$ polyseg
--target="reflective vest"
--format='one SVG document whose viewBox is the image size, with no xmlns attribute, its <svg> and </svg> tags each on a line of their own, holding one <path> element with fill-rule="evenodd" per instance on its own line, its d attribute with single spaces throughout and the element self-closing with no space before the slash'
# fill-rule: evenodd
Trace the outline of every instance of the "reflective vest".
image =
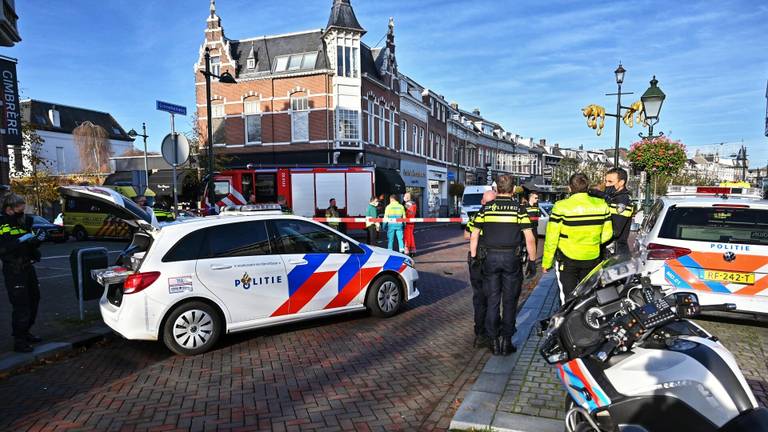
<svg viewBox="0 0 768 432">
<path fill-rule="evenodd" d="M 175 220 L 175 216 L 173 212 L 161 209 L 155 208 L 153 210 L 155 216 L 160 222 L 164 221 Z"/>
<path fill-rule="evenodd" d="M 405 223 L 401 222 L 390 221 L 388 220 L 395 219 L 400 219 L 405 218 L 405 209 L 403 205 L 397 202 L 392 202 L 385 208 L 384 217 L 388 229 L 402 229 Z"/>
<path fill-rule="evenodd" d="M 610 208 L 603 199 L 592 197 L 585 193 L 577 193 L 566 199 L 557 202 L 553 207 L 547 227 L 542 264 L 543 268 L 551 268 L 558 250 L 568 258 L 583 261 L 598 259 L 601 254 L 601 246 L 611 240 L 613 236 Z"/>
</svg>

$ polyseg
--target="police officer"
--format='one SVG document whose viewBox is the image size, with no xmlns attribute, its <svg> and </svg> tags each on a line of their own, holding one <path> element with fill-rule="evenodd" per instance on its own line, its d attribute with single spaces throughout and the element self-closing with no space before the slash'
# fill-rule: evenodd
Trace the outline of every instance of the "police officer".
<svg viewBox="0 0 768 432">
<path fill-rule="evenodd" d="M 538 224 L 540 217 L 541 213 L 538 204 L 538 200 L 539 196 L 537 191 L 530 191 L 528 196 L 527 205 L 527 209 L 528 215 L 532 225 L 534 234 L 538 233 Z"/>
<path fill-rule="evenodd" d="M 475 348 L 482 348 L 490 346 L 490 339 L 487 334 L 485 328 L 485 324 L 487 305 L 487 300 L 483 290 L 483 285 L 482 264 L 477 257 L 472 257 L 471 252 L 468 252 L 468 262 L 470 281 L 473 293 L 474 329 L 475 336 L 473 344 Z M 496 198 L 496 193 L 492 190 L 488 190 L 482 195 L 481 204 L 482 206 Z M 468 222 L 466 226 L 465 239 L 469 240 L 472 232 L 477 214 L 475 214 Z"/>
<path fill-rule="evenodd" d="M 557 202 L 553 207 L 547 227 L 542 265 L 545 273 L 553 266 L 555 260 L 557 260 L 556 270 L 560 287 L 560 298 L 563 303 L 568 299 L 576 286 L 602 259 L 602 248 L 613 236 L 610 211 L 606 201 L 588 194 L 588 179 L 584 174 L 578 173 L 571 176 L 569 181 L 570 197 Z"/>
<path fill-rule="evenodd" d="M 520 261 L 519 252 L 521 238 L 520 231 L 523 229 L 530 259 L 526 271 L 535 274 L 536 245 L 526 207 L 513 197 L 514 187 L 512 177 L 504 174 L 497 181 L 497 197 L 483 206 L 475 218 L 470 243 L 471 258 L 479 257 L 482 261 L 483 289 L 487 299 L 487 310 L 485 324 L 487 334 L 491 339 L 491 352 L 495 355 L 508 355 L 516 351 L 516 347 L 512 344 L 512 337 L 516 331 L 515 325 L 517 308 L 523 277 Z M 503 315 L 500 321 L 500 307 L 503 303 Z"/>
<path fill-rule="evenodd" d="M 2 205 L 2 218 L 0 218 L 0 258 L 2 262 L 4 281 L 12 308 L 12 332 L 14 339 L 14 350 L 18 352 L 33 352 L 33 347 L 29 344 L 38 342 L 42 339 L 31 334 L 30 330 L 35 321 L 40 297 L 38 281 L 33 263 L 40 261 L 40 254 L 38 248 L 42 239 L 31 233 L 32 219 L 24 215 L 25 203 L 23 198 L 14 194 L 8 194 L 4 199 Z"/>
<path fill-rule="evenodd" d="M 631 193 L 626 187 L 628 176 L 626 170 L 619 168 L 613 168 L 606 173 L 605 178 L 605 190 L 601 191 L 597 189 L 590 189 L 590 195 L 605 199 L 610 209 L 613 232 L 614 255 L 625 255 L 629 254 L 628 236 L 629 236 L 631 223 L 634 212 L 634 207 L 631 201 Z"/>
</svg>

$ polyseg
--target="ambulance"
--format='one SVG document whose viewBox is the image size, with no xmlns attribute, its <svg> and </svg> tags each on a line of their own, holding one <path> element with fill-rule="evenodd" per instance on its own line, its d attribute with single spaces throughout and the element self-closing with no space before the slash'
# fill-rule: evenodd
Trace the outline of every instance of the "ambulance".
<svg viewBox="0 0 768 432">
<path fill-rule="evenodd" d="M 638 237 L 638 244 L 647 250 L 647 262 L 653 284 L 662 286 L 670 291 L 688 291 L 696 293 L 702 305 L 732 303 L 736 305 L 736 312 L 751 315 L 768 314 L 768 201 L 762 199 L 762 190 L 755 188 L 720 186 L 670 186 L 667 195 L 656 201 L 641 227 Z"/>
</svg>

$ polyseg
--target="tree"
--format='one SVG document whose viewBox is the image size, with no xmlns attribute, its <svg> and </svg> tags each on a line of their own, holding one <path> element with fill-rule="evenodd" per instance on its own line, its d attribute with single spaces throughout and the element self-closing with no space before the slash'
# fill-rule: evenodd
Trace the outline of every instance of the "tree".
<svg viewBox="0 0 768 432">
<path fill-rule="evenodd" d="M 559 161 L 558 165 L 553 168 L 552 181 L 552 185 L 567 185 L 571 176 L 578 171 L 579 163 L 577 159 L 568 157 L 565 157 Z"/>
<path fill-rule="evenodd" d="M 108 133 L 104 128 L 89 121 L 85 121 L 73 130 L 73 134 L 80 159 L 83 172 L 101 173 L 105 171 L 109 171 L 109 159 L 111 155 L 111 146 Z"/>
<path fill-rule="evenodd" d="M 51 163 L 42 154 L 42 147 L 44 140 L 29 122 L 22 122 L 22 145 L 20 151 L 15 152 L 16 157 L 22 157 L 21 163 L 16 165 L 21 169 L 16 170 L 11 181 L 12 190 L 16 193 L 26 197 L 28 201 L 33 203 L 37 213 L 41 213 L 44 205 L 57 201 L 59 197 L 58 193 L 59 179 L 51 175 L 50 170 Z"/>
</svg>

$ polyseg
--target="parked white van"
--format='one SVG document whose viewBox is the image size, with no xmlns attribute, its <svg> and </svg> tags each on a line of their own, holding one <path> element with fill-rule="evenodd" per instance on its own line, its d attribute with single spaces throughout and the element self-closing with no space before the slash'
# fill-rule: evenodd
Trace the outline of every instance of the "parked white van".
<svg viewBox="0 0 768 432">
<path fill-rule="evenodd" d="M 475 185 L 471 186 L 465 186 L 462 198 L 461 207 L 461 223 L 462 227 L 465 227 L 471 218 L 480 210 L 482 197 L 485 192 L 492 189 L 492 187 L 487 185 Z"/>
</svg>

